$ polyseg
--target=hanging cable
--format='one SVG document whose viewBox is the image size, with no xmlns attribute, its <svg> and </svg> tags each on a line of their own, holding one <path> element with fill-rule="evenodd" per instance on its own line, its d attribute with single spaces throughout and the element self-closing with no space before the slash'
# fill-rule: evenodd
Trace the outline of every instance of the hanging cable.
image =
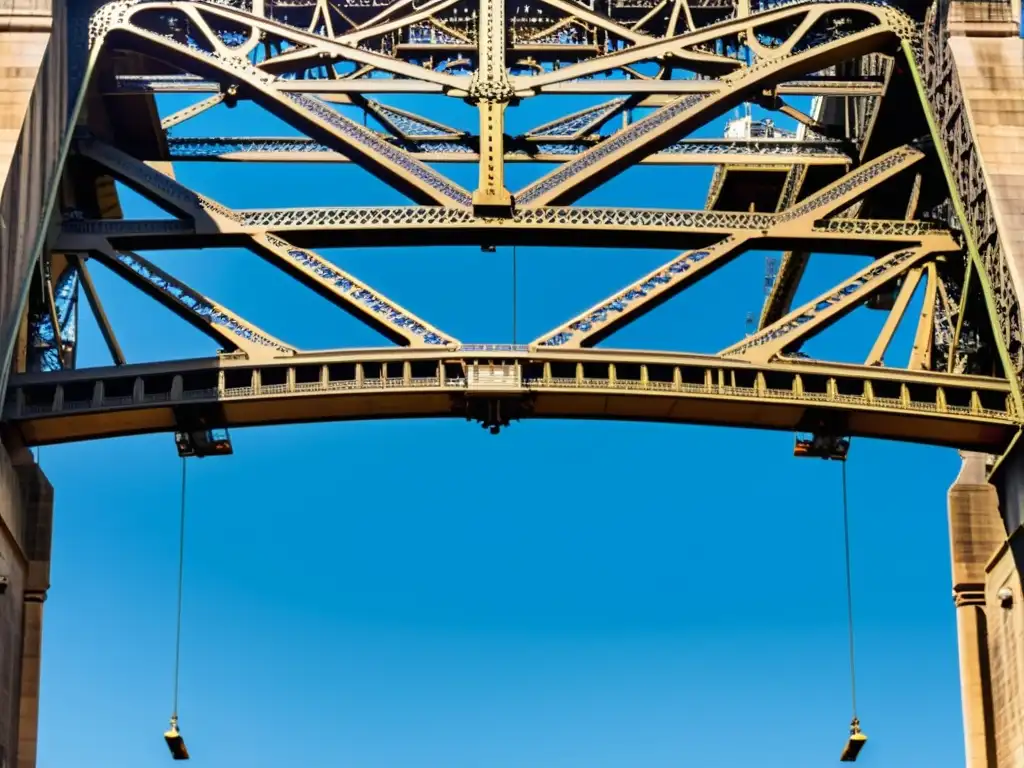
<svg viewBox="0 0 1024 768">
<path fill-rule="evenodd" d="M 181 463 L 182 470 L 181 476 L 180 522 L 179 527 L 179 557 L 177 595 L 176 630 L 173 701 L 172 717 L 176 722 L 178 709 L 180 657 L 182 617 L 184 552 L 185 535 L 187 470 L 186 459 L 182 456 Z"/>
<path fill-rule="evenodd" d="M 512 251 L 512 342 L 514 346 L 517 342 L 517 248 L 513 244 Z"/>
<path fill-rule="evenodd" d="M 854 625 L 852 591 L 852 576 L 850 546 L 848 493 L 846 460 L 840 461 L 842 468 L 842 495 L 847 608 L 852 709 L 852 717 L 850 725 L 850 736 L 839 760 L 846 762 L 851 762 L 856 760 L 867 739 L 860 729 L 860 724 L 857 714 L 855 662 Z"/>
<path fill-rule="evenodd" d="M 854 628 L 850 544 L 847 481 L 847 474 L 846 461 L 841 462 L 842 470 L 842 492 L 843 514 L 845 557 L 846 582 L 849 646 L 851 684 L 852 716 L 856 721 L 857 715 L 855 663 Z"/>
<path fill-rule="evenodd" d="M 177 598 L 176 623 L 175 656 L 173 682 L 173 706 L 169 730 L 165 732 L 164 737 L 174 760 L 189 760 L 189 754 L 178 728 L 178 707 L 179 685 L 183 590 L 183 575 L 186 513 L 187 469 L 186 458 L 182 457 L 179 539 L 179 552 Z"/>
</svg>

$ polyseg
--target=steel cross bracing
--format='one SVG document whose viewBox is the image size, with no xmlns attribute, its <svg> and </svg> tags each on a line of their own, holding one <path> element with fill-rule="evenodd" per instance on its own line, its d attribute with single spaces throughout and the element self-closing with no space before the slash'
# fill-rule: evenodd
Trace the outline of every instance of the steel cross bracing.
<svg viewBox="0 0 1024 768">
<path fill-rule="evenodd" d="M 3 415 L 31 445 L 173 429 L 190 409 L 213 415 L 226 426 L 327 419 L 456 415 L 500 426 L 511 418 L 540 417 L 684 421 L 793 430 L 819 429 L 999 452 L 1024 423 L 1019 384 L 995 306 L 965 281 L 974 255 L 952 210 L 963 211 L 920 80 L 920 29 L 906 13 L 878 2 L 760 2 L 756 0 L 547 0 L 518 4 L 509 0 L 225 0 L 221 2 L 117 2 L 102 6 L 90 20 L 90 73 L 65 174 L 63 218 L 28 308 L 29 339 Z M 525 345 L 467 345 L 316 253 L 315 248 L 396 244 L 556 245 L 677 249 L 679 255 Z M 146 250 L 243 246 L 405 349 L 309 351 L 274 337 L 146 260 Z M 597 349 L 594 345 L 752 249 L 784 251 L 756 331 L 712 356 Z M 170 161 L 356 163 L 410 199 L 406 206 L 233 209 L 176 181 Z M 88 271 L 93 259 L 153 297 L 224 347 L 214 359 L 154 364 L 127 364 Z M 576 202 L 636 164 L 715 166 L 704 210 L 585 206 Z M 811 360 L 800 351 L 803 344 L 866 302 L 889 313 L 862 366 Z M 240 100 L 250 100 L 289 124 L 302 136 L 176 136 L 179 125 Z M 693 132 L 747 102 L 797 121 L 799 130 L 713 139 Z M 116 365 L 74 371 L 76 296 L 81 284 Z M 822 252 L 852 255 L 849 277 L 819 296 L 794 304 L 809 257 Z M 389 103 L 394 93 L 464 100 L 477 109 L 475 131 Z M 507 128 L 510 112 L 525 101 L 591 95 L 595 102 L 517 134 Z M 172 219 L 125 219 L 117 202 L 115 179 L 167 211 Z M 924 297 L 905 367 L 885 358 L 918 290 Z M 505 164 L 541 162 L 554 166 L 521 189 L 508 189 Z M 153 120 L 155 94 L 195 94 L 194 104 Z M 462 186 L 437 166 L 476 163 L 474 183 Z M 810 112 L 792 100 L 813 95 Z"/>
</svg>

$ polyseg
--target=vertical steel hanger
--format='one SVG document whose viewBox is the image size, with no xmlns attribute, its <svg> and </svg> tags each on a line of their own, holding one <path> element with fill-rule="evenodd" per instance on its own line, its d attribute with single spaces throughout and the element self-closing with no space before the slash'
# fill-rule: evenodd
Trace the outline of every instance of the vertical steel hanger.
<svg viewBox="0 0 1024 768">
<path fill-rule="evenodd" d="M 840 758 L 841 762 L 851 762 L 856 761 L 857 757 L 867 741 L 867 736 L 861 732 L 859 719 L 857 715 L 854 632 L 849 525 L 846 463 L 844 459 L 841 463 L 842 469 L 842 495 L 846 576 L 846 588 L 848 623 L 852 706 L 852 718 L 850 726 L 850 735 Z"/>
<path fill-rule="evenodd" d="M 185 537 L 187 470 L 186 458 L 182 457 L 181 490 L 181 504 L 179 534 L 179 559 L 177 600 L 175 655 L 173 685 L 173 705 L 169 730 L 165 732 L 164 737 L 168 747 L 174 760 L 189 760 L 189 753 L 178 728 L 178 700 L 181 638 L 183 583 L 184 549 Z"/>
</svg>

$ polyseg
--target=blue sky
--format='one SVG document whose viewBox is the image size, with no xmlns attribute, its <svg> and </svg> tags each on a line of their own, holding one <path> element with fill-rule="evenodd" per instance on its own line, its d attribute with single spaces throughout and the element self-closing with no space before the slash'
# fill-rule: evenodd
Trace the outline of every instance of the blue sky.
<svg viewBox="0 0 1024 768">
<path fill-rule="evenodd" d="M 802 768 L 837 763 L 850 717 L 839 465 L 792 458 L 793 435 L 719 428 L 589 422 L 523 422 L 494 437 L 474 424 L 453 420 L 322 424 L 233 431 L 234 456 L 190 462 L 180 720 L 196 766 L 413 768 L 724 767 Z M 171 709 L 180 464 L 169 434 L 45 448 L 40 462 L 56 488 L 53 583 L 46 609 L 39 766 L 152 768 L 169 761 L 161 736 Z M 864 766 L 956 766 L 964 763 L 944 495 L 960 464 L 951 450 L 856 440 L 849 464 L 860 715 L 870 741 L 860 761 Z M 512 250 L 473 247 L 319 251 L 432 323 L 468 342 L 512 341 Z M 215 250 L 148 254 L 162 267 L 289 343 L 308 349 L 387 345 L 386 341 L 246 251 Z M 516 340 L 526 342 L 670 258 L 674 252 L 519 248 Z M 604 346 L 713 353 L 743 336 L 746 316 L 761 309 L 765 253 L 751 253 L 604 342 Z M 178 179 L 230 206 L 402 204 L 400 197 L 353 166 L 178 164 Z M 212 355 L 217 345 L 95 263 L 93 274 L 130 362 Z M 580 203 L 701 208 L 712 169 L 644 168 L 629 171 Z M 885 315 L 861 309 L 805 347 L 815 357 L 862 361 Z M 295 131 L 244 104 L 233 113 L 221 107 L 177 127 L 175 135 L 293 135 Z M 797 300 L 805 301 L 860 267 L 860 257 L 815 256 Z M 390 99 L 461 127 L 475 117 L 462 103 Z M 82 308 L 80 366 L 108 364 L 100 334 Z M 543 108 L 528 104 L 509 114 L 514 132 L 549 118 Z M 122 193 L 128 216 L 164 216 L 131 193 Z M 537 177 L 542 169 L 515 165 L 507 172 L 512 190 Z M 890 362 L 905 360 L 913 327 L 901 327 Z M 440 167 L 471 188 L 475 167 Z M 189 102 L 178 98 L 160 102 L 165 115 Z M 722 119 L 699 134 L 722 135 Z"/>
</svg>

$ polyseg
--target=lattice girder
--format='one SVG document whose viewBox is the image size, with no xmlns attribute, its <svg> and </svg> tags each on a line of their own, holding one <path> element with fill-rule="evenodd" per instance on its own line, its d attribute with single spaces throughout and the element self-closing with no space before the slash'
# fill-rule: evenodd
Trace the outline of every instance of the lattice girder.
<svg viewBox="0 0 1024 768">
<path fill-rule="evenodd" d="M 243 233 L 241 244 L 262 256 L 273 265 L 289 273 L 357 318 L 397 343 L 414 347 L 453 344 L 457 341 L 311 251 L 298 248 L 280 238 L 265 232 Z M 113 173 L 152 202 L 167 210 L 178 211 L 192 217 L 197 234 L 220 232 L 234 242 L 238 241 L 241 220 L 236 212 L 204 196 L 198 195 L 159 171 L 102 142 L 88 141 L 81 145 L 80 152 Z M 97 249 L 89 243 L 98 238 L 86 238 L 70 250 L 89 251 Z M 119 260 L 106 239 L 99 238 L 101 248 L 110 250 L 109 257 L 117 268 Z M 209 218 L 206 211 L 215 211 L 215 218 Z M 225 310 L 219 315 L 230 316 Z M 146 269 L 156 269 L 147 263 Z"/>
</svg>

